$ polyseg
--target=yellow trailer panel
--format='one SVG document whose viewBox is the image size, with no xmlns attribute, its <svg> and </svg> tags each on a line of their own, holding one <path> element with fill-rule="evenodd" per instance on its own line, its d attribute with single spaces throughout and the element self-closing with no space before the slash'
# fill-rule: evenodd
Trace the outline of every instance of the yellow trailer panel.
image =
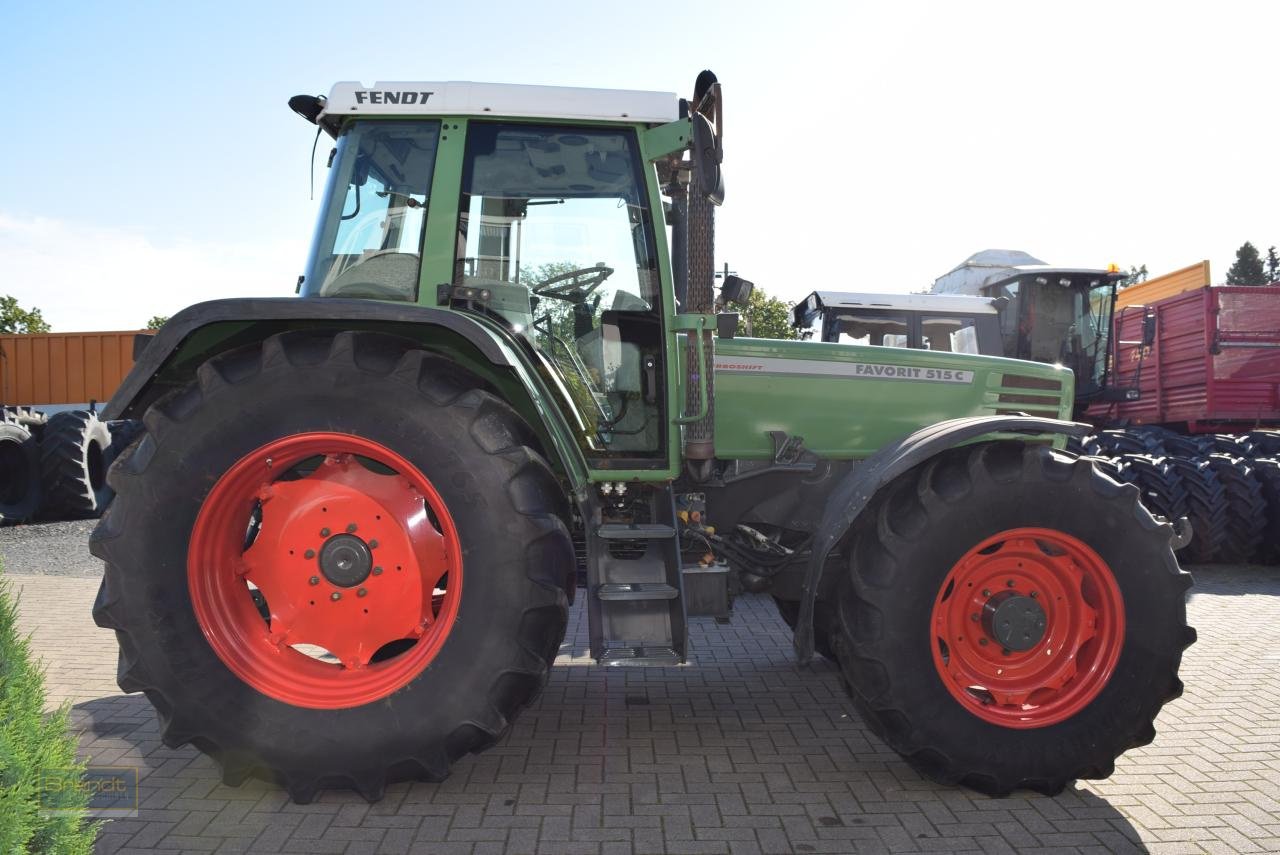
<svg viewBox="0 0 1280 855">
<path fill-rule="evenodd" d="M 1123 289 L 1118 292 L 1116 306 L 1120 308 L 1136 305 L 1148 305 L 1158 300 L 1203 287 L 1211 284 L 1209 260 L 1205 260 L 1200 262 Z"/>
</svg>

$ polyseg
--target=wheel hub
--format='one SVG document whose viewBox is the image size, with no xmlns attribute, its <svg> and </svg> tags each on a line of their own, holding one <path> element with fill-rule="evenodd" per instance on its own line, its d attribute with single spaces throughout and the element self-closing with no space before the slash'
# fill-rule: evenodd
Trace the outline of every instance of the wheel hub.
<svg viewBox="0 0 1280 855">
<path fill-rule="evenodd" d="M 321 548 L 318 559 L 321 572 L 328 581 L 337 586 L 347 588 L 353 587 L 365 581 L 369 576 L 373 566 L 372 553 L 368 545 L 360 538 L 350 534 L 338 534 L 328 539 Z"/>
<path fill-rule="evenodd" d="M 1037 599 L 1010 591 L 996 593 L 984 605 L 982 624 L 986 634 L 1004 649 L 1021 652 L 1032 648 L 1039 644 L 1044 636 L 1047 624 L 1046 614 Z"/>
</svg>

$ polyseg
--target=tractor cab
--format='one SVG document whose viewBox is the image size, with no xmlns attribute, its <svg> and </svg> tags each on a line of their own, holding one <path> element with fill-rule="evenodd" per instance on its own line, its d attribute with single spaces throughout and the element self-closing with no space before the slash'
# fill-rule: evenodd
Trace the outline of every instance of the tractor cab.
<svg viewBox="0 0 1280 855">
<path fill-rule="evenodd" d="M 895 294 L 824 291 L 815 291 L 794 306 L 792 326 L 807 338 L 825 342 L 908 348 L 970 354 L 1002 355 L 999 314 L 1008 301 L 983 297 L 948 295 Z"/>
<path fill-rule="evenodd" d="M 371 89 L 340 83 L 312 118 L 336 138 L 323 206 L 301 292 L 306 297 L 370 298 L 458 309 L 481 315 L 532 350 L 544 375 L 557 392 L 588 455 L 599 460 L 625 458 L 642 468 L 667 464 L 664 313 L 674 311 L 664 291 L 660 260 L 665 257 L 665 229 L 655 229 L 654 211 L 660 205 L 652 163 L 641 154 L 641 137 L 648 129 L 675 122 L 679 100 L 674 94 L 451 83 L 443 84 L 380 84 Z M 537 114 L 537 120 L 510 117 L 515 113 Z"/>
</svg>

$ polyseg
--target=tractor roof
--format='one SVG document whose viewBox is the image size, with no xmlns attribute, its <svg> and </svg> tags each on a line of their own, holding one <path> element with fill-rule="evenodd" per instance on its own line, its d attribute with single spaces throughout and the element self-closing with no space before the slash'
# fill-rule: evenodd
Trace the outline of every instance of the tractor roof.
<svg viewBox="0 0 1280 855">
<path fill-rule="evenodd" d="M 941 295 L 929 294 L 897 294 L 858 292 L 814 291 L 793 308 L 793 326 L 804 328 L 810 326 L 822 311 L 891 310 L 913 312 L 936 312 L 952 314 L 998 314 L 997 299 L 981 296 Z"/>
<path fill-rule="evenodd" d="M 444 82 L 378 82 L 369 87 L 355 81 L 334 84 L 320 117 L 333 119 L 362 115 L 401 115 L 410 116 L 465 115 L 584 120 L 625 121 L 656 124 L 667 123 L 678 118 L 678 96 L 674 93 L 662 92 L 448 81 Z"/>
</svg>

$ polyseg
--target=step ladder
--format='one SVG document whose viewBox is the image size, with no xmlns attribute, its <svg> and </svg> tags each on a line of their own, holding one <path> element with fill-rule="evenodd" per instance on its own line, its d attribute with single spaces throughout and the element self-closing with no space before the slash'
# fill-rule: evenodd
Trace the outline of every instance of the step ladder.
<svg viewBox="0 0 1280 855">
<path fill-rule="evenodd" d="M 668 487 L 651 488 L 648 500 L 650 522 L 634 523 L 604 521 L 600 509 L 596 508 L 586 526 L 586 541 L 591 653 L 599 664 L 615 666 L 671 666 L 683 663 L 686 657 L 687 633 L 678 535 L 672 490 Z"/>
</svg>

